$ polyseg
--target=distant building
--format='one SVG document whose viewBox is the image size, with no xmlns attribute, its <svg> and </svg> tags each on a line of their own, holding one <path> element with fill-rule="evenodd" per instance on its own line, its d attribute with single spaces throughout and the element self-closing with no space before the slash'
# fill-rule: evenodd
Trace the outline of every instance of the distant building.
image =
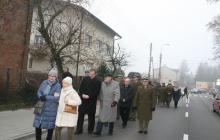
<svg viewBox="0 0 220 140">
<path fill-rule="evenodd" d="M 208 82 L 196 81 L 196 88 L 201 89 L 208 89 L 215 88 L 215 84 L 217 83 L 213 82 Z"/>
<path fill-rule="evenodd" d="M 80 21 L 82 25 L 81 48 L 88 50 L 88 55 L 91 55 L 92 58 L 97 57 L 96 61 L 94 61 L 91 57 L 91 61 L 89 62 L 80 63 L 79 66 L 79 75 L 83 76 L 85 71 L 90 69 L 93 68 L 97 68 L 102 62 L 103 61 L 107 62 L 106 61 L 110 60 L 107 54 L 109 52 L 113 52 L 114 42 L 116 37 L 120 37 L 120 35 L 107 25 L 87 10 L 85 8 L 77 6 L 75 9 L 78 14 L 81 15 L 87 15 L 82 18 L 82 17 L 73 16 L 68 18 L 73 18 L 73 20 L 77 20 L 75 18 Z M 34 72 L 47 73 L 50 68 L 51 70 L 51 63 L 48 54 L 43 54 L 43 50 L 42 52 L 42 56 L 45 56 L 39 59 L 35 57 L 34 58 L 34 54 L 30 52 L 28 56 L 28 62 L 27 66 L 29 72 Z M 42 46 L 46 43 L 40 34 L 36 29 L 34 21 L 35 22 L 36 22 L 37 12 L 36 8 L 34 8 L 33 17 L 32 22 L 33 20 L 32 29 L 30 40 L 30 50 L 34 50 L 40 46 Z M 73 64 L 67 63 L 64 67 L 68 67 L 70 71 L 74 76 L 76 72 L 76 67 L 75 63 Z M 68 14 L 76 14 L 72 12 L 74 11 L 64 11 L 67 12 L 71 12 Z M 76 58 L 77 55 L 71 56 L 75 58 Z"/>
<path fill-rule="evenodd" d="M 179 75 L 179 70 L 170 68 L 164 65 L 164 66 L 161 67 L 161 81 L 159 82 L 163 83 L 167 83 L 166 84 L 171 82 L 172 84 L 176 84 L 178 83 L 180 74 Z M 159 79 L 159 68 L 155 69 L 154 68 L 154 73 L 155 79 Z"/>
</svg>

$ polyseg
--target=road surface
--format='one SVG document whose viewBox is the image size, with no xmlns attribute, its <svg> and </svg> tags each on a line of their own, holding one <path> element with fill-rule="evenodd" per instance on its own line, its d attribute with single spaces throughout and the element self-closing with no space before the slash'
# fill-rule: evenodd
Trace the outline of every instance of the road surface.
<svg viewBox="0 0 220 140">
<path fill-rule="evenodd" d="M 170 108 L 161 107 L 157 107 L 157 108 L 153 115 L 153 121 L 150 122 L 148 133 L 147 135 L 137 133 L 138 129 L 137 122 L 129 122 L 128 127 L 124 129 L 121 127 L 121 123 L 119 120 L 116 124 L 114 134 L 113 136 L 107 136 L 107 127 L 103 132 L 102 137 L 95 137 L 86 133 L 79 136 L 74 136 L 78 140 L 89 140 L 87 139 L 93 140 L 97 139 L 102 140 L 132 140 L 220 140 L 220 116 L 212 112 L 212 104 L 213 98 L 209 95 L 204 94 L 200 95 L 190 95 L 188 102 L 185 98 L 181 99 L 178 110 L 173 108 L 173 101 Z M 67 135 L 65 129 L 63 132 L 63 140 L 67 140 L 66 135 Z M 35 140 L 33 138 L 28 140 Z M 85 129 L 86 131 L 86 126 Z"/>
</svg>

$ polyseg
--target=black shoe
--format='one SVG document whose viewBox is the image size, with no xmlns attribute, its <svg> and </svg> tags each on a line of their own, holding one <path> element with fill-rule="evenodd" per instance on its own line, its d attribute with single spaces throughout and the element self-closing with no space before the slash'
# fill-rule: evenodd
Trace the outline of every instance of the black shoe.
<svg viewBox="0 0 220 140">
<path fill-rule="evenodd" d="M 81 131 L 77 131 L 76 130 L 75 135 L 79 135 L 83 133 Z"/>
<path fill-rule="evenodd" d="M 126 128 L 127 126 L 126 122 L 125 124 L 124 122 L 122 125 L 122 128 Z"/>
<path fill-rule="evenodd" d="M 92 134 L 94 132 L 92 131 L 88 131 L 88 134 Z"/>
<path fill-rule="evenodd" d="M 101 133 L 99 132 L 94 132 L 93 135 L 96 136 L 101 136 Z"/>
<path fill-rule="evenodd" d="M 148 132 L 149 131 L 144 131 L 144 134 L 147 134 Z"/>
<path fill-rule="evenodd" d="M 113 135 L 113 132 L 109 132 L 108 135 L 111 136 Z"/>
<path fill-rule="evenodd" d="M 138 133 L 143 133 L 143 131 L 138 131 Z"/>
</svg>

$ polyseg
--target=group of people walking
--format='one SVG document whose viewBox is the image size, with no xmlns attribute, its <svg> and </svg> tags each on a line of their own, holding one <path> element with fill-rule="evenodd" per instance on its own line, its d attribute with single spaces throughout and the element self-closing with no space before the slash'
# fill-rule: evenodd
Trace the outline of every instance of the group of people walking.
<svg viewBox="0 0 220 140">
<path fill-rule="evenodd" d="M 162 85 L 158 87 L 156 88 L 158 88 L 157 92 L 158 98 L 158 104 L 163 107 L 168 107 L 169 109 L 170 105 L 170 104 L 173 98 L 174 106 L 176 108 L 178 108 L 178 104 L 180 99 L 182 96 L 181 92 L 181 88 L 180 88 L 176 86 L 174 86 L 171 84 L 169 83 L 166 87 L 165 83 L 162 83 Z M 188 99 L 187 87 L 186 89 L 185 87 L 184 91 L 184 95 L 186 95 Z"/>
<path fill-rule="evenodd" d="M 108 134 L 113 136 L 115 122 L 119 116 L 122 121 L 122 128 L 126 128 L 129 120 L 134 121 L 138 119 L 139 128 L 138 133 L 148 134 L 148 124 L 152 119 L 152 115 L 155 110 L 157 102 L 160 104 L 169 106 L 172 97 L 170 96 L 172 95 L 174 99 L 178 98 L 176 93 L 180 91 L 170 85 L 166 87 L 165 84 L 159 87 L 152 85 L 148 78 L 144 77 L 141 79 L 136 75 L 129 78 L 120 76 L 114 79 L 113 75 L 109 73 L 104 76 L 104 79 L 100 80 L 96 75 L 96 70 L 92 68 L 82 81 L 80 85 L 79 92 L 73 89 L 72 82 L 73 84 L 73 77 L 68 71 L 63 74 L 62 87 L 57 79 L 58 75 L 56 70 L 52 69 L 48 74 L 48 79 L 42 82 L 37 93 L 38 98 L 41 103 L 40 110 L 36 111 L 33 125 L 36 131 L 36 140 L 41 140 L 42 129 L 48 129 L 47 140 L 51 140 L 55 128 L 55 140 L 61 140 L 61 132 L 63 128 L 67 128 L 68 140 L 73 140 L 74 134 L 79 135 L 84 132 L 84 125 L 85 115 L 88 115 L 88 126 L 87 133 L 96 136 L 100 136 L 102 133 L 103 126 L 108 126 Z M 97 101 L 99 101 L 99 111 L 97 124 L 96 119 Z M 177 107 L 178 102 L 174 104 Z"/>
</svg>

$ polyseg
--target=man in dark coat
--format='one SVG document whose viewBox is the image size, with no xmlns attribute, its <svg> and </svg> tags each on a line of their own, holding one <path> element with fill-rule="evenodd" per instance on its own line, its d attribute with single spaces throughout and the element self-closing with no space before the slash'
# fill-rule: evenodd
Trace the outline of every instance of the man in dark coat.
<svg viewBox="0 0 220 140">
<path fill-rule="evenodd" d="M 133 88 L 130 84 L 130 80 L 129 78 L 125 78 L 124 83 L 124 84 L 120 86 L 120 93 L 119 108 L 121 118 L 123 123 L 122 126 L 124 129 L 127 125 L 127 123 L 129 116 L 130 110 L 132 106 L 133 96 L 134 98 L 134 92 Z"/>
<path fill-rule="evenodd" d="M 173 95 L 174 105 L 176 109 L 178 107 L 178 103 L 181 96 L 181 89 L 177 88 L 179 87 L 174 87 L 173 91 Z"/>
<path fill-rule="evenodd" d="M 101 86 L 101 81 L 96 78 L 96 70 L 92 69 L 91 71 L 90 69 L 90 76 L 88 77 L 86 77 L 82 80 L 79 91 L 79 94 L 82 100 L 82 104 L 79 107 L 79 115 L 78 119 L 77 126 L 76 134 L 81 134 L 83 133 L 83 129 L 84 117 L 87 113 L 88 117 L 88 133 L 90 134 L 93 132 L 95 124 L 95 118 L 96 110 L 97 98 L 99 95 L 100 90 Z"/>
<path fill-rule="evenodd" d="M 184 89 L 184 97 L 185 95 L 188 100 L 188 90 L 186 86 Z"/>
<path fill-rule="evenodd" d="M 62 78 L 63 79 L 67 77 L 71 77 L 73 80 L 73 75 L 69 72 L 69 68 L 66 68 L 66 71 L 63 73 Z"/>
<path fill-rule="evenodd" d="M 172 100 L 173 87 L 171 83 L 170 83 L 167 85 L 165 97 L 166 101 L 166 104 L 169 109 L 170 105 L 170 104 Z"/>
</svg>

